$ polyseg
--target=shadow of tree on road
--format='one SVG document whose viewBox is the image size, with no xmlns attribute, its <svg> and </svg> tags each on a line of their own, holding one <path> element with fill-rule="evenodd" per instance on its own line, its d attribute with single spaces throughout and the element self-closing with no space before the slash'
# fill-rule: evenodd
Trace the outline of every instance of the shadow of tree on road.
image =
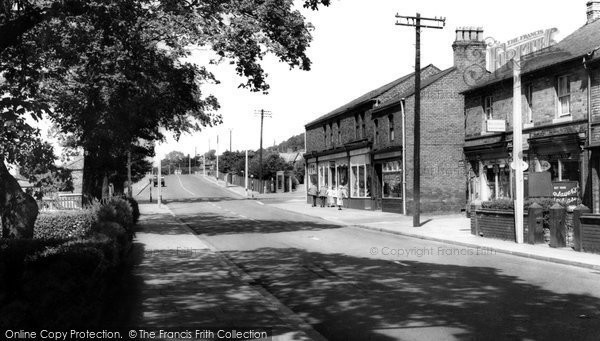
<svg viewBox="0 0 600 341">
<path fill-rule="evenodd" d="M 250 285 L 242 280 L 219 255 L 207 250 L 192 250 L 183 253 L 170 250 L 145 250 L 143 244 L 136 243 L 131 254 L 131 261 L 135 268 L 133 274 L 122 283 L 122 297 L 117 303 L 120 321 L 115 327 L 125 328 L 174 329 L 243 328 L 259 329 L 264 328 L 273 331 L 274 335 L 286 334 L 289 339 L 300 339 L 296 329 L 280 317 L 280 313 L 277 307 L 270 304 Z"/>
<path fill-rule="evenodd" d="M 290 219 L 286 220 L 281 219 L 267 220 L 254 220 L 231 217 L 210 213 L 197 213 L 192 215 L 186 215 L 182 214 L 178 215 L 195 233 L 208 236 L 250 233 L 276 233 L 300 231 L 310 231 L 341 228 L 344 226 L 322 222 L 294 219 L 298 215 L 293 215 Z"/>
<path fill-rule="evenodd" d="M 404 261 L 400 264 L 386 260 L 354 257 L 342 254 L 323 254 L 292 248 L 285 249 L 264 248 L 251 251 L 226 252 L 227 257 L 252 277 L 257 285 L 261 285 L 294 311 L 304 317 L 318 331 L 330 340 L 442 339 L 447 333 L 460 340 L 517 339 L 597 340 L 600 334 L 600 298 L 575 294 L 560 294 L 524 282 L 517 277 L 506 275 L 496 268 L 438 264 L 414 261 Z"/>
</svg>

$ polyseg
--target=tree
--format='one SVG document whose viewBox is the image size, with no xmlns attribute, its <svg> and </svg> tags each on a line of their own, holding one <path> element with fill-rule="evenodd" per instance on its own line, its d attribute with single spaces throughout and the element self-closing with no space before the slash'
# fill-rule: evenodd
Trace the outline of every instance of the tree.
<svg viewBox="0 0 600 341">
<path fill-rule="evenodd" d="M 4 40 L 0 45 L 0 68 L 5 79 L 0 86 L 0 92 L 8 95 L 12 104 L 0 107 L 0 112 L 22 117 L 28 112 L 38 119 L 45 111 L 63 132 L 73 134 L 73 147 L 85 148 L 84 192 L 98 197 L 107 177 L 117 177 L 122 172 L 124 156 L 142 142 L 165 139 L 161 127 L 178 137 L 182 134 L 220 123 L 222 118 L 214 113 L 219 107 L 217 99 L 200 91 L 201 84 L 216 81 L 206 66 L 196 66 L 181 61 L 190 54 L 189 46 L 209 46 L 215 53 L 212 63 L 229 60 L 236 65 L 236 72 L 246 80 L 240 85 L 250 90 L 267 92 L 269 88 L 260 62 L 267 53 L 272 53 L 291 66 L 309 71 L 311 63 L 306 54 L 311 38 L 312 27 L 293 6 L 293 1 L 243 1 L 101 0 L 14 0 L 3 2 L 0 11 L 0 33 Z M 329 5 L 329 0 L 304 0 L 304 6 L 315 10 L 320 5 Z M 16 189 L 1 187 L 0 196 L 6 201 Z"/>
<path fill-rule="evenodd" d="M 262 180 L 268 180 L 276 177 L 276 171 L 286 171 L 294 169 L 284 159 L 280 157 L 278 153 L 274 152 L 268 152 L 263 155 L 263 163 L 262 172 L 263 176 Z M 255 178 L 259 178 L 260 170 L 260 164 L 258 155 L 256 155 L 249 161 L 249 171 Z"/>
<path fill-rule="evenodd" d="M 245 152 L 240 152 L 238 151 L 234 152 L 230 151 L 226 151 L 220 156 L 219 163 L 219 172 L 224 173 L 231 173 L 241 175 L 245 167 Z"/>
</svg>

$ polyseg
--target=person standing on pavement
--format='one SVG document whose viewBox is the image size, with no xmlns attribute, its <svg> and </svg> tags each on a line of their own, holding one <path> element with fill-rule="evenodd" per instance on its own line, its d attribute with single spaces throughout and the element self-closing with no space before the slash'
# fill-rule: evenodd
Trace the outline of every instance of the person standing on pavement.
<svg viewBox="0 0 600 341">
<path fill-rule="evenodd" d="M 337 202 L 338 210 L 342 210 L 343 202 L 343 200 L 346 196 L 345 187 L 343 186 L 339 186 L 337 192 Z"/>
<path fill-rule="evenodd" d="M 312 198 L 312 207 L 316 207 L 316 201 L 318 194 L 317 187 L 313 185 L 311 185 L 308 191 L 308 196 L 309 194 Z"/>
<path fill-rule="evenodd" d="M 319 190 L 319 195 L 320 199 L 321 207 L 325 207 L 325 203 L 327 199 L 327 188 L 324 186 L 322 186 Z"/>
<path fill-rule="evenodd" d="M 327 206 L 330 207 L 335 207 L 334 199 L 335 193 L 334 189 L 330 186 L 329 185 L 327 192 L 327 202 L 328 202 Z"/>
</svg>

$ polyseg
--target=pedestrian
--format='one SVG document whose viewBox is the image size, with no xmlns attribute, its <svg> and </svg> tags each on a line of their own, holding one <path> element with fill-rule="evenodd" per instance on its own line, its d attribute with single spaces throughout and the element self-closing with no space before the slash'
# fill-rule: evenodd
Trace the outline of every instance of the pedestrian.
<svg viewBox="0 0 600 341">
<path fill-rule="evenodd" d="M 316 200 L 318 195 L 317 188 L 317 187 L 313 185 L 311 185 L 309 189 L 308 194 L 309 195 L 312 197 L 312 207 L 316 207 Z"/>
<path fill-rule="evenodd" d="M 325 207 L 325 205 L 327 198 L 327 188 L 323 186 L 319 190 L 319 194 L 321 205 L 321 207 Z"/>
<path fill-rule="evenodd" d="M 330 186 L 329 185 L 327 192 L 328 207 L 335 207 L 334 199 L 335 193 L 334 189 Z"/>
<path fill-rule="evenodd" d="M 337 200 L 338 210 L 342 210 L 343 202 L 343 200 L 346 196 L 346 190 L 344 186 L 340 186 L 338 187 L 337 196 Z"/>
</svg>

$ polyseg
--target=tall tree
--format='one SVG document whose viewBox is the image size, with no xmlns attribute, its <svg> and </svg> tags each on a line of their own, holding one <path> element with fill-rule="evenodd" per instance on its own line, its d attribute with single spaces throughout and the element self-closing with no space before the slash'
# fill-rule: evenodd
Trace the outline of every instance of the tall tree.
<svg viewBox="0 0 600 341">
<path fill-rule="evenodd" d="M 216 81 L 207 67 L 181 62 L 190 55 L 189 46 L 208 46 L 214 51 L 213 63 L 229 59 L 236 67 L 236 72 L 246 79 L 241 85 L 253 91 L 267 92 L 269 88 L 260 62 L 267 53 L 272 53 L 291 66 L 309 71 L 310 65 L 306 50 L 311 40 L 312 27 L 293 6 L 293 0 L 210 0 L 206 1 L 138 0 L 16 0 L 3 2 L 0 27 L 4 42 L 0 46 L 0 69 L 5 79 L 0 88 L 0 92 L 9 95 L 12 101 L 19 104 L 18 110 L 4 105 L 0 109 L 19 116 L 31 111 L 37 118 L 45 110 L 63 132 L 73 134 L 73 145 L 86 149 L 84 192 L 98 197 L 103 180 L 122 169 L 121 157 L 142 141 L 164 140 L 161 126 L 178 137 L 183 133 L 220 123 L 222 118 L 214 113 L 219 107 L 216 98 L 201 93 L 201 84 Z M 320 5 L 329 5 L 329 0 L 304 0 L 304 6 L 315 10 Z M 7 197 L 7 192 L 0 191 L 0 196 Z"/>
</svg>

